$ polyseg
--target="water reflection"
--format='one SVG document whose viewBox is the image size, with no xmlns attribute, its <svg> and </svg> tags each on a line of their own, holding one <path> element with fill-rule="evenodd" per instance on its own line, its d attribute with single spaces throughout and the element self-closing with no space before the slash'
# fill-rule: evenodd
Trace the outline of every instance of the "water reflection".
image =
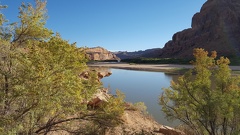
<svg viewBox="0 0 240 135">
<path fill-rule="evenodd" d="M 170 86 L 170 81 L 172 80 L 173 76 L 174 75 L 168 75 L 162 72 L 158 72 L 136 71 L 130 70 L 114 69 L 109 69 L 112 73 L 112 75 L 108 77 L 103 78 L 102 80 L 104 87 L 110 87 L 114 95 L 114 93 L 116 89 L 118 89 L 125 93 L 126 97 L 126 101 L 134 103 L 139 102 L 144 102 L 148 109 L 147 110 L 159 123 L 170 126 L 174 126 L 178 124 L 174 122 L 169 122 L 165 119 L 165 115 L 161 112 L 161 108 L 158 104 L 158 99 L 159 95 L 163 92 L 162 89 L 164 87 L 166 88 Z"/>
</svg>

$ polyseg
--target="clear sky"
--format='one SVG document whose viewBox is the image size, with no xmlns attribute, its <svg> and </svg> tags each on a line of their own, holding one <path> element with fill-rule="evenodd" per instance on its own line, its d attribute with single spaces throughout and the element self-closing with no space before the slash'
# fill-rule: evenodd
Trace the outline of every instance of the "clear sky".
<svg viewBox="0 0 240 135">
<path fill-rule="evenodd" d="M 48 0 L 47 3 L 48 16 L 49 16 L 46 27 L 61 34 L 64 39 L 69 40 L 70 43 L 76 42 L 79 47 L 85 46 L 88 47 L 93 47 L 100 46 L 112 51 L 135 51 L 153 48 L 162 48 L 167 41 L 171 40 L 174 33 L 191 27 L 192 16 L 196 13 L 200 11 L 201 7 L 206 0 Z M 26 2 L 34 3 L 34 0 L 0 0 L 0 4 L 4 5 L 8 5 L 8 9 L 2 11 L 10 22 L 17 21 L 18 12 L 18 8 L 22 2 Z"/>
</svg>

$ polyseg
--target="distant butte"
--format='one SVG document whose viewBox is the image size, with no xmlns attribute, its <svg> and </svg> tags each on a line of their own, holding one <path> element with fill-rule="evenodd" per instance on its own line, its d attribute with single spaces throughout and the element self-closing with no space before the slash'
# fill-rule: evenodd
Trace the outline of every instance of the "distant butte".
<svg viewBox="0 0 240 135">
<path fill-rule="evenodd" d="M 116 56 L 116 55 L 109 51 L 101 47 L 93 47 L 95 48 L 90 48 L 86 49 L 86 53 L 87 57 L 91 60 L 99 61 L 112 60 L 120 60 L 120 58 Z"/>
</svg>

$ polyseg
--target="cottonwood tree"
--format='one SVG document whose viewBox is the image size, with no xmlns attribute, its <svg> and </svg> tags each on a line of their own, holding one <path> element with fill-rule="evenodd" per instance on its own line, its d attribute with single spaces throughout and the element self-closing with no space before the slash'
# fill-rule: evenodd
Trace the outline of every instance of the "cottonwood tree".
<svg viewBox="0 0 240 135">
<path fill-rule="evenodd" d="M 71 44 L 67 41 L 61 38 L 59 34 L 53 35 L 53 32 L 45 27 L 46 20 L 47 16 L 46 11 L 46 1 L 36 0 L 35 6 L 23 3 L 20 8 L 19 18 L 21 22 L 15 23 L 8 23 L 5 19 L 3 14 L 0 15 L 0 134 L 46 134 L 53 131 L 63 130 L 70 133 L 84 133 L 84 127 L 82 122 L 88 121 L 94 124 L 97 128 L 103 128 L 98 125 L 106 123 L 114 125 L 120 122 L 118 118 L 122 114 L 124 109 L 123 104 L 123 95 L 116 98 L 110 98 L 109 102 L 105 104 L 97 110 L 88 110 L 86 102 L 90 99 L 97 89 L 101 87 L 94 73 L 86 80 L 79 78 L 79 74 L 87 68 L 86 64 L 87 60 L 85 56 L 84 48 L 77 48 L 75 44 Z M 0 6 L 1 9 L 6 6 Z"/>
<path fill-rule="evenodd" d="M 194 49 L 194 53 L 195 61 L 193 61 L 194 68 L 182 76 L 176 81 L 172 81 L 170 88 L 164 88 L 164 92 L 160 98 L 160 105 L 162 105 L 162 110 L 164 111 L 168 119 L 178 119 L 194 131 L 196 135 L 202 134 L 217 135 L 221 135 L 240 134 L 240 76 L 231 75 L 231 71 L 229 67 L 230 60 L 221 56 L 217 61 L 216 58 L 216 52 L 212 52 L 211 56 L 208 56 L 208 52 L 203 49 L 197 48 L 199 49 Z"/>
</svg>

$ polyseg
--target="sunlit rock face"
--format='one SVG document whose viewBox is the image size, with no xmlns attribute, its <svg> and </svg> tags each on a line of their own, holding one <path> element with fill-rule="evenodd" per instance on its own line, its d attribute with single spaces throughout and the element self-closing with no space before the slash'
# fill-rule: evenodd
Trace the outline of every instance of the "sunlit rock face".
<svg viewBox="0 0 240 135">
<path fill-rule="evenodd" d="M 120 60 L 116 55 L 109 51 L 101 47 L 93 47 L 95 48 L 90 48 L 86 50 L 87 56 L 88 56 L 90 60 L 98 60 L 96 61 L 103 60 Z"/>
<path fill-rule="evenodd" d="M 214 50 L 218 52 L 218 56 L 228 56 L 226 57 L 240 56 L 240 0 L 209 0 L 202 6 L 201 10 L 192 17 L 192 24 L 191 28 L 183 30 L 183 31 L 175 33 L 170 41 L 166 43 L 164 47 L 160 53 L 160 57 L 177 58 L 188 58 L 192 57 L 192 52 L 194 48 L 203 48 L 208 51 L 212 51 Z"/>
</svg>

